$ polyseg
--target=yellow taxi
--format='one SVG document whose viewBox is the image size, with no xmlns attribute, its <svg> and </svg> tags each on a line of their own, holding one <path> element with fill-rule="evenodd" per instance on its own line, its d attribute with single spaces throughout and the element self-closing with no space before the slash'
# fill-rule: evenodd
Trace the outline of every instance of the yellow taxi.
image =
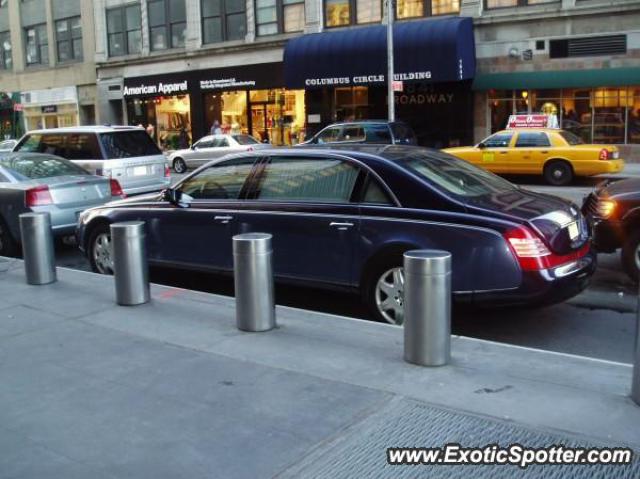
<svg viewBox="0 0 640 479">
<path fill-rule="evenodd" d="M 568 131 L 554 128 L 527 128 L 505 129 L 492 135 L 475 146 L 451 148 L 443 150 L 454 155 L 497 174 L 516 175 L 520 174 L 535 175 L 543 175 L 547 183 L 558 186 L 570 184 L 575 176 L 589 176 L 607 173 L 616 173 L 623 170 L 624 162 L 619 156 L 618 148 L 613 145 L 584 144 L 581 138 Z"/>
</svg>

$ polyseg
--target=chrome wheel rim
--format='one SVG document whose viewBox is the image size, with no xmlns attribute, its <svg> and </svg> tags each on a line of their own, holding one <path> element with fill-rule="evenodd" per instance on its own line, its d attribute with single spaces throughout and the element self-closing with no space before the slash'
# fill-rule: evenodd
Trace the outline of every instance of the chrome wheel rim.
<svg viewBox="0 0 640 479">
<path fill-rule="evenodd" d="M 553 172 L 553 176 L 557 179 L 561 179 L 565 176 L 564 171 L 562 168 L 556 168 Z"/>
<path fill-rule="evenodd" d="M 640 259 L 639 254 L 640 256 L 640 244 L 639 242 L 634 251 L 634 262 L 637 269 L 640 270 Z"/>
<path fill-rule="evenodd" d="M 402 325 L 404 320 L 404 273 L 402 267 L 396 267 L 388 270 L 382 274 L 376 284 L 375 295 L 376 306 L 378 311 L 385 321 L 391 324 Z"/>
<path fill-rule="evenodd" d="M 101 233 L 94 239 L 93 255 L 93 259 L 97 269 L 102 274 L 106 274 L 110 275 L 113 274 L 113 269 L 112 248 L 110 234 L 106 233 Z"/>
<path fill-rule="evenodd" d="M 186 169 L 186 165 L 183 160 L 179 159 L 177 159 L 174 164 L 174 170 L 178 173 L 183 173 Z"/>
</svg>

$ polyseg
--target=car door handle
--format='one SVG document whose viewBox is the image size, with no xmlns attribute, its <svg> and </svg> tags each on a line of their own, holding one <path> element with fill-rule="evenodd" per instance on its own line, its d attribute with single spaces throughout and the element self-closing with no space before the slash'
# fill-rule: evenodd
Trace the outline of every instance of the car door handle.
<svg viewBox="0 0 640 479">
<path fill-rule="evenodd" d="M 502 151 L 498 153 L 502 154 L 504 154 L 502 155 L 509 153 L 506 151 Z"/>
<path fill-rule="evenodd" d="M 219 222 L 223 224 L 228 224 L 230 220 L 234 219 L 232 218 L 234 217 L 230 216 L 226 215 L 228 216 L 216 216 L 215 215 L 214 220 Z"/>
<path fill-rule="evenodd" d="M 339 230 L 343 231 L 354 226 L 354 224 L 353 223 L 345 222 L 331 222 L 330 225 L 331 227 L 335 227 Z"/>
<path fill-rule="evenodd" d="M 540 152 L 543 154 L 547 154 L 550 153 L 546 150 Z"/>
</svg>

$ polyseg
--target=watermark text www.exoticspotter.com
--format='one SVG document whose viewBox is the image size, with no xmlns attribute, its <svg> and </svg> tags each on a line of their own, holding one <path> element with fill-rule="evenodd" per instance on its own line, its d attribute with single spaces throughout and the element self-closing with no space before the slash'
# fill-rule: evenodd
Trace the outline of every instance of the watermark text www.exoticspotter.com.
<svg viewBox="0 0 640 479">
<path fill-rule="evenodd" d="M 629 448 L 585 448 L 556 445 L 540 448 L 528 448 L 519 444 L 512 444 L 506 447 L 502 447 L 497 444 L 492 444 L 482 447 L 465 447 L 456 443 L 450 443 L 442 447 L 428 448 L 387 448 L 387 463 L 392 465 L 515 465 L 524 469 L 531 465 L 553 464 L 560 465 L 572 464 L 591 465 L 597 464 L 614 465 L 630 464 L 633 459 L 633 451 Z"/>
</svg>

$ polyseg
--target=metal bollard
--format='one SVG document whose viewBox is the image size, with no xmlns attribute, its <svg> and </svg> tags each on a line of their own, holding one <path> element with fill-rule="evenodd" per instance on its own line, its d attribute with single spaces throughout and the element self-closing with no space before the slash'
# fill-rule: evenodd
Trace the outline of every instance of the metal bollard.
<svg viewBox="0 0 640 479">
<path fill-rule="evenodd" d="M 404 253 L 404 274 L 405 278 L 404 293 L 404 359 L 408 362 L 424 366 L 439 366 L 447 364 L 450 360 L 451 320 L 451 254 L 445 251 L 435 250 L 415 250 Z"/>
<path fill-rule="evenodd" d="M 117 305 L 132 306 L 147 303 L 150 299 L 147 255 L 146 257 L 144 222 L 140 221 L 114 223 L 110 225 L 116 296 Z"/>
<path fill-rule="evenodd" d="M 272 258 L 272 235 L 263 233 L 248 233 L 239 235 L 233 236 L 234 279 L 236 303 L 236 321 L 238 329 L 251 332 L 269 331 L 276 326 Z"/>
<path fill-rule="evenodd" d="M 51 222 L 49 213 L 43 212 L 37 213 L 24 213 L 19 216 L 24 263 L 26 278 L 27 283 L 31 285 L 41 285 L 53 283 L 57 280 L 53 239 L 51 227 Z"/>
<path fill-rule="evenodd" d="M 636 312 L 636 327 L 634 349 L 634 362 L 632 375 L 631 396 L 632 400 L 638 405 L 640 406 L 640 290 L 639 293 Z M 640 260 L 640 253 L 638 259 Z"/>
</svg>

